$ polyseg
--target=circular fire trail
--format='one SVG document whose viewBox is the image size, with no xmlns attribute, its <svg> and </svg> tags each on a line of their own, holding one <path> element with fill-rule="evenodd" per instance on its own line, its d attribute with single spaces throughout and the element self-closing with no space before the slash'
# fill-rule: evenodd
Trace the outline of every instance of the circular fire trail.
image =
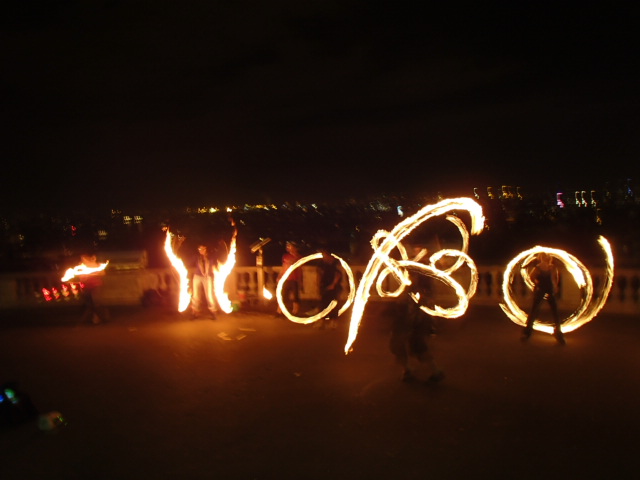
<svg viewBox="0 0 640 480">
<path fill-rule="evenodd" d="M 581 303 L 568 317 L 561 321 L 563 333 L 570 332 L 589 322 L 598 314 L 605 304 L 612 286 L 614 273 L 614 262 L 610 245 L 606 238 L 600 236 L 598 241 L 605 255 L 606 265 L 606 272 L 605 279 L 601 294 L 594 297 L 593 281 L 588 269 L 575 257 L 563 250 L 541 246 L 537 246 L 522 252 L 509 262 L 503 276 L 502 290 L 504 301 L 500 306 L 507 316 L 515 323 L 522 326 L 526 325 L 527 313 L 520 308 L 514 300 L 512 294 L 512 286 L 518 271 L 529 289 L 533 291 L 533 286 L 529 276 L 527 267 L 536 257 L 538 253 L 545 252 L 562 263 L 580 290 Z M 553 333 L 553 326 L 536 321 L 532 327 L 536 330 L 547 333 Z"/>
<path fill-rule="evenodd" d="M 294 270 L 311 261 L 322 258 L 322 253 L 316 253 L 304 257 L 295 262 L 282 276 L 278 282 L 276 289 L 276 298 L 282 312 L 287 318 L 293 322 L 303 324 L 308 324 L 313 323 L 327 316 L 333 309 L 337 307 L 337 302 L 333 301 L 323 310 L 310 317 L 299 317 L 290 313 L 287 308 L 282 297 L 282 289 L 285 281 Z M 349 308 L 355 295 L 355 282 L 352 270 L 346 261 L 334 254 L 330 254 L 335 258 L 340 261 L 342 267 L 347 275 L 349 283 L 349 294 L 347 299 L 339 311 L 339 315 Z"/>
</svg>

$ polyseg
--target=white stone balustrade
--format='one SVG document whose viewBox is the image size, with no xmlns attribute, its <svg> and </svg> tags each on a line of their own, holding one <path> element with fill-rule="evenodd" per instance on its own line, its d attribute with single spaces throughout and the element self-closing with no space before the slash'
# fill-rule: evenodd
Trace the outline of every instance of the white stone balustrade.
<svg viewBox="0 0 640 480">
<path fill-rule="evenodd" d="M 13 309 L 41 307 L 54 308 L 58 305 L 71 305 L 79 302 L 79 298 L 71 294 L 66 297 L 61 294 L 62 288 L 59 272 L 36 272 L 4 274 L 0 275 L 0 309 Z M 106 305 L 129 306 L 142 305 L 144 295 L 156 291 L 166 298 L 177 298 L 178 280 L 172 268 L 150 269 L 140 269 L 106 271 L 102 299 Z M 275 294 L 277 276 L 280 270 L 279 266 L 252 267 L 235 267 L 226 282 L 225 289 L 231 301 L 243 304 L 259 304 L 264 302 L 262 291 L 263 286 Z M 608 313 L 635 315 L 640 313 L 639 291 L 640 287 L 640 270 L 616 268 L 613 286 L 603 312 Z M 479 281 L 476 294 L 471 300 L 470 305 L 498 306 L 502 301 L 501 285 L 504 266 L 478 265 Z M 569 308 L 579 300 L 579 292 L 568 275 L 563 275 L 561 281 L 561 291 L 559 299 L 559 309 Z M 318 298 L 316 270 L 310 266 L 303 266 L 302 300 L 313 300 Z M 531 293 L 523 286 L 515 288 L 514 297 L 524 310 L 528 308 Z M 448 306 L 447 302 L 456 302 L 452 292 L 443 286 L 438 286 L 435 292 L 442 306 Z M 605 273 L 603 269 L 590 271 L 594 281 L 596 293 L 604 278 Z M 351 266 L 357 283 L 360 279 L 366 266 Z M 370 301 L 387 301 L 377 295 L 375 287 L 371 291 Z M 51 293 L 53 300 L 46 301 L 43 288 Z M 345 277 L 344 291 L 346 296 L 348 285 Z M 52 289 L 57 289 L 60 295 L 56 298 Z M 392 281 L 388 277 L 385 282 Z"/>
</svg>

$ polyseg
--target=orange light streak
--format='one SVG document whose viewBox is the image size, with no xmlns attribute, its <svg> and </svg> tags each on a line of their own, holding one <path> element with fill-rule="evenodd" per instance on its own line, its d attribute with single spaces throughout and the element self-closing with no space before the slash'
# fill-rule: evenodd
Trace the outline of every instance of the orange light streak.
<svg viewBox="0 0 640 480">
<path fill-rule="evenodd" d="M 484 219 L 481 206 L 470 198 L 455 198 L 442 200 L 436 204 L 426 206 L 412 216 L 397 224 L 391 232 L 379 231 L 374 236 L 371 242 L 374 252 L 364 272 L 355 295 L 347 342 L 344 349 L 346 355 L 350 352 L 357 335 L 366 304 L 369 298 L 371 286 L 384 267 L 395 276 L 402 288 L 410 283 L 407 273 L 400 269 L 409 266 L 441 280 L 454 289 L 460 300 L 458 308 L 453 310 L 437 308 L 433 311 L 443 315 L 459 316 L 465 311 L 468 299 L 465 295 L 475 292 L 475 287 L 470 288 L 466 294 L 463 288 L 451 278 L 448 271 L 440 271 L 432 265 L 426 266 L 417 262 L 411 264 L 404 258 L 399 262 L 391 259 L 389 255 L 393 250 L 398 249 L 402 253 L 401 241 L 422 223 L 432 218 L 457 210 L 466 210 L 471 216 L 471 234 L 480 234 L 484 227 Z M 473 261 L 462 251 L 455 254 L 466 257 L 461 261 L 473 266 Z M 454 222 L 459 228 L 461 223 Z"/>
<path fill-rule="evenodd" d="M 571 332 L 592 320 L 604 307 L 613 284 L 614 270 L 614 261 L 609 241 L 604 237 L 600 236 L 598 242 L 605 255 L 606 267 L 606 274 L 601 294 L 594 299 L 593 281 L 588 269 L 575 257 L 563 250 L 540 246 L 537 246 L 522 252 L 509 262 L 504 273 L 502 287 L 504 302 L 499 305 L 507 316 L 515 323 L 522 326 L 526 326 L 527 313 L 521 309 L 513 299 L 511 286 L 517 271 L 516 266 L 521 265 L 519 272 L 528 288 L 532 291 L 533 287 L 526 267 L 535 257 L 539 252 L 545 252 L 561 262 L 572 277 L 581 292 L 581 302 L 577 309 L 565 319 L 561 321 L 561 329 L 563 333 Z M 535 330 L 551 334 L 555 331 L 553 326 L 536 321 L 533 326 Z"/>
<path fill-rule="evenodd" d="M 232 304 L 226 292 L 224 292 L 224 286 L 227 279 L 234 267 L 236 262 L 236 244 L 237 230 L 234 230 L 234 232 L 230 242 L 229 251 L 226 261 L 218 264 L 214 277 L 214 292 L 219 306 L 222 311 L 226 313 L 231 313 L 233 310 Z"/>
<path fill-rule="evenodd" d="M 173 240 L 173 235 L 167 228 L 164 250 L 172 266 L 178 275 L 179 279 L 179 292 L 178 311 L 183 312 L 187 309 L 191 301 L 190 287 L 189 283 L 188 270 L 185 266 L 183 261 L 177 256 L 173 249 L 172 238 Z"/>
<path fill-rule="evenodd" d="M 82 263 L 72 268 L 67 269 L 64 275 L 61 279 L 62 282 L 66 282 L 78 276 L 85 275 L 102 271 L 107 267 L 109 262 L 108 259 L 105 263 L 101 263 L 98 267 L 88 267 Z"/>
<path fill-rule="evenodd" d="M 294 270 L 311 261 L 322 258 L 322 253 L 316 253 L 302 258 L 293 264 L 282 276 L 278 282 L 276 289 L 276 298 L 282 312 L 289 320 L 295 323 L 306 324 L 311 324 L 327 316 L 333 309 L 337 307 L 338 302 L 333 301 L 323 310 L 310 317 L 299 317 L 292 314 L 287 309 L 282 297 L 282 289 L 285 281 Z M 342 267 L 347 275 L 349 283 L 349 294 L 347 299 L 339 311 L 339 316 L 350 307 L 355 295 L 355 281 L 353 273 L 349 265 L 340 257 L 334 254 L 330 254 L 340 262 Z"/>
</svg>

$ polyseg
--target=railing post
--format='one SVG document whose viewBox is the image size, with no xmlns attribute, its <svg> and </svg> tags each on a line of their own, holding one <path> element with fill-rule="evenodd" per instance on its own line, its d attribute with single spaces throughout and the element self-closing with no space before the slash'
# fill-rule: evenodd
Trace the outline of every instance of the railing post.
<svg viewBox="0 0 640 480">
<path fill-rule="evenodd" d="M 260 248 L 257 253 L 256 257 L 257 277 L 257 288 L 258 304 L 262 305 L 265 303 L 265 299 L 263 293 L 265 285 L 265 280 L 263 264 L 263 250 L 264 249 Z"/>
</svg>

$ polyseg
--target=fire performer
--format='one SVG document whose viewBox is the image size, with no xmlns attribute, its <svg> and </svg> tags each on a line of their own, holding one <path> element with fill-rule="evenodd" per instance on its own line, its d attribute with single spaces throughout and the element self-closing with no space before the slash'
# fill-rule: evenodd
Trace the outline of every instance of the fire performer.
<svg viewBox="0 0 640 480">
<path fill-rule="evenodd" d="M 302 270 L 299 268 L 291 272 L 284 283 L 282 290 L 282 297 L 285 302 L 292 302 L 291 314 L 298 315 L 300 307 L 300 287 L 302 283 Z M 298 244 L 293 241 L 286 241 L 286 252 L 282 257 L 282 267 L 275 283 L 277 283 L 287 270 L 295 263 L 302 258 Z M 283 316 L 279 306 L 275 316 Z"/>
<path fill-rule="evenodd" d="M 210 315 L 214 321 L 217 317 L 217 307 L 214 290 L 214 271 L 216 263 L 215 259 L 209 254 L 208 248 L 205 244 L 200 244 L 197 249 L 198 253 L 195 263 L 193 276 L 191 284 L 192 286 L 192 317 L 195 318 L 202 315 L 205 305 L 208 310 Z"/>
<path fill-rule="evenodd" d="M 78 277 L 82 285 L 82 297 L 84 304 L 84 311 L 81 319 L 83 323 L 91 323 L 95 325 L 101 324 L 109 319 L 109 312 L 106 306 L 101 304 L 100 293 L 103 283 L 102 277 L 105 273 L 104 269 L 98 269 L 102 265 L 98 262 L 95 254 L 87 253 L 83 253 L 80 258 L 83 265 L 89 269 L 95 269 L 97 270 L 86 274 L 79 274 Z"/>
<path fill-rule="evenodd" d="M 538 262 L 531 272 L 530 277 L 534 285 L 532 306 L 527 319 L 522 338 L 525 341 L 529 339 L 533 330 L 533 324 L 539 313 L 541 303 L 545 298 L 551 307 L 554 323 L 554 335 L 557 341 L 561 346 L 566 344 L 561 328 L 556 299 L 556 294 L 558 290 L 559 278 L 559 270 L 553 262 L 553 257 L 546 252 L 539 252 L 537 256 Z"/>
<path fill-rule="evenodd" d="M 437 365 L 428 344 L 427 340 L 434 332 L 433 318 L 420 308 L 418 301 L 423 301 L 430 296 L 431 292 L 430 278 L 415 272 L 410 272 L 411 285 L 405 289 L 401 295 L 402 302 L 401 307 L 393 319 L 389 347 L 397 362 L 403 368 L 401 380 L 405 382 L 411 382 L 416 380 L 416 368 L 412 368 L 415 359 L 419 365 L 427 365 L 432 374 L 427 378 L 427 382 L 432 383 L 439 382 L 444 379 L 444 373 Z"/>
<path fill-rule="evenodd" d="M 322 257 L 318 267 L 318 275 L 319 289 L 321 297 L 319 307 L 320 312 L 328 307 L 331 302 L 339 300 L 342 290 L 342 274 L 338 259 L 333 256 L 327 247 L 324 246 L 319 249 Z M 324 329 L 326 324 L 333 329 L 337 328 L 337 321 L 339 309 L 336 305 L 330 312 L 326 318 L 319 321 L 319 328 Z"/>
</svg>

